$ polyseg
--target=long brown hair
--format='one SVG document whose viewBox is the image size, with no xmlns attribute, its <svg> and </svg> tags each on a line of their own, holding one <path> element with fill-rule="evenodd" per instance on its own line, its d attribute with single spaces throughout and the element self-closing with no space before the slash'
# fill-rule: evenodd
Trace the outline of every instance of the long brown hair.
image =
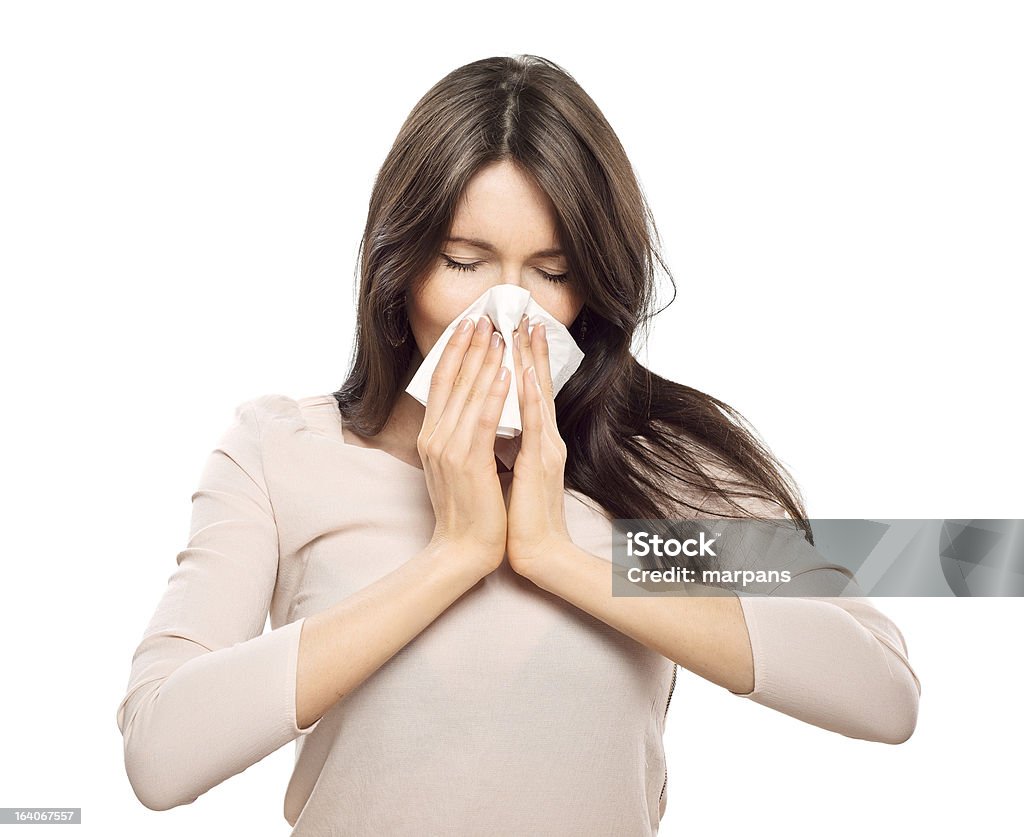
<svg viewBox="0 0 1024 837">
<path fill-rule="evenodd" d="M 334 395 L 344 420 L 361 435 L 374 436 L 389 418 L 413 355 L 414 341 L 409 338 L 405 302 L 435 263 L 464 189 L 480 168 L 507 159 L 532 176 L 554 205 L 560 241 L 585 306 L 569 330 L 586 354 L 581 366 L 556 397 L 557 425 L 568 450 L 564 485 L 598 502 L 613 518 L 677 518 L 698 515 L 731 517 L 790 517 L 813 543 L 800 495 L 792 479 L 738 412 L 713 396 L 659 376 L 642 366 L 630 351 L 635 332 L 646 329 L 654 311 L 654 268 L 659 265 L 670 279 L 675 300 L 675 283 L 660 254 L 657 227 L 624 149 L 596 104 L 573 78 L 555 62 L 533 55 L 488 58 L 467 64 L 446 75 L 421 98 L 404 123 L 375 180 L 360 249 L 361 274 L 354 353 L 348 378 Z"/>
</svg>

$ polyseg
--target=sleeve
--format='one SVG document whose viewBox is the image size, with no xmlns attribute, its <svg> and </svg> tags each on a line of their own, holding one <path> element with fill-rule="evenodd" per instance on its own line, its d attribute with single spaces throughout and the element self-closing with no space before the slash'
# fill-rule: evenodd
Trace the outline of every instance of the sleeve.
<svg viewBox="0 0 1024 837">
<path fill-rule="evenodd" d="M 734 694 L 818 727 L 853 738 L 898 745 L 910 738 L 916 727 L 922 685 L 909 660 L 907 644 L 897 625 L 863 596 L 850 570 L 830 563 L 801 536 L 791 538 L 792 554 L 778 557 L 796 569 L 793 580 L 766 593 L 738 595 L 749 636 L 754 665 L 754 685 L 751 692 Z M 764 498 L 749 497 L 739 501 L 742 508 L 754 518 L 779 521 L 790 517 L 780 505 Z M 701 508 L 715 507 L 715 501 L 704 494 Z"/>
<path fill-rule="evenodd" d="M 916 728 L 921 685 L 909 661 L 906 643 L 897 626 L 865 597 L 796 597 L 791 594 L 784 597 L 742 595 L 738 596 L 749 634 L 754 664 L 754 687 L 751 692 L 737 695 L 811 724 L 853 738 L 895 744 L 908 740 Z"/>
<path fill-rule="evenodd" d="M 314 730 L 320 721 L 300 730 L 296 717 L 296 678 L 300 636 L 304 618 L 263 633 L 276 581 L 279 555 L 277 529 L 263 471 L 257 399 L 236 406 L 234 421 L 208 456 L 192 501 L 191 527 L 187 545 L 177 556 L 177 567 L 134 654 L 126 693 L 117 710 L 117 724 L 123 736 L 126 773 L 137 797 L 148 809 L 166 810 L 189 802 L 295 739 Z"/>
</svg>

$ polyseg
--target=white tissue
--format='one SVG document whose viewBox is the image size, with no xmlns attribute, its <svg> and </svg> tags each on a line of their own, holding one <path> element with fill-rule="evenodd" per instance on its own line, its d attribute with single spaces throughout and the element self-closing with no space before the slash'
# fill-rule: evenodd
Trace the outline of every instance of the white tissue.
<svg viewBox="0 0 1024 837">
<path fill-rule="evenodd" d="M 554 394 L 557 394 L 582 363 L 584 354 L 567 330 L 559 321 L 534 301 L 529 291 L 516 285 L 502 284 L 493 286 L 454 319 L 427 354 L 405 391 L 426 406 L 431 377 L 450 338 L 461 321 L 468 316 L 475 322 L 485 314 L 504 338 L 504 357 L 502 362 L 511 372 L 511 382 L 497 430 L 498 439 L 512 439 L 520 435 L 522 430 L 513 352 L 513 334 L 524 313 L 529 317 L 529 330 L 541 323 L 545 325 Z"/>
</svg>

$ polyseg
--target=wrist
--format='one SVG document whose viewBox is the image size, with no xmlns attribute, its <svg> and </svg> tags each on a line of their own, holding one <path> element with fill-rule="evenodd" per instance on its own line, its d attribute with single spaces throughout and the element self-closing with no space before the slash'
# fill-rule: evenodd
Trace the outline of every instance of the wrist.
<svg viewBox="0 0 1024 837">
<path fill-rule="evenodd" d="M 494 570 L 501 562 L 504 553 L 496 554 L 496 550 L 478 545 L 467 544 L 446 538 L 435 536 L 418 556 L 424 564 L 435 569 L 468 589 Z"/>
<path fill-rule="evenodd" d="M 516 572 L 541 588 L 551 591 L 550 582 L 564 574 L 567 561 L 571 562 L 579 549 L 569 537 L 547 540 L 527 556 L 523 555 L 513 559 L 513 553 L 510 549 L 509 556 L 510 564 Z"/>
</svg>

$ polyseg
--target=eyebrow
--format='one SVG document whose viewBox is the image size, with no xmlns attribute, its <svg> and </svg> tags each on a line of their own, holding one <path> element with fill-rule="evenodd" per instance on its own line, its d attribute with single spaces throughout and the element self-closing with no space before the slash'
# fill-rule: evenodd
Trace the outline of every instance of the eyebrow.
<svg viewBox="0 0 1024 837">
<path fill-rule="evenodd" d="M 466 244 L 492 253 L 496 252 L 496 248 L 489 242 L 478 239 L 462 237 L 450 237 L 446 239 L 447 243 Z M 535 258 L 558 257 L 564 256 L 563 250 L 559 248 L 550 248 L 533 253 L 529 258 Z"/>
</svg>

